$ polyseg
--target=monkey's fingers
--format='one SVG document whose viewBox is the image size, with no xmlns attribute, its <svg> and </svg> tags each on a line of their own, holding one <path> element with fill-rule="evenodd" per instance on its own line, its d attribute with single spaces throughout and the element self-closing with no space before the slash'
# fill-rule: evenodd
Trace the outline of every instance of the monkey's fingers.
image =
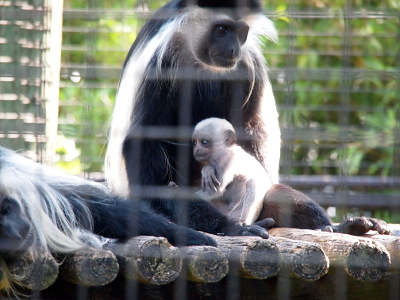
<svg viewBox="0 0 400 300">
<path fill-rule="evenodd" d="M 213 192 L 217 192 L 217 189 L 214 184 L 213 179 L 209 176 L 204 176 L 202 180 L 202 189 L 205 191 Z"/>
<path fill-rule="evenodd" d="M 391 234 L 391 230 L 387 223 L 385 221 L 373 218 L 369 218 L 369 220 L 372 224 L 373 225 L 371 230 L 375 230 L 376 231 L 380 234 L 384 234 L 389 235 Z"/>
<path fill-rule="evenodd" d="M 243 225 L 241 231 L 241 235 L 244 236 L 258 236 L 268 240 L 269 237 L 268 232 L 263 228 L 257 225 L 253 225 Z"/>
<path fill-rule="evenodd" d="M 254 225 L 256 225 L 264 228 L 267 229 L 272 228 L 275 223 L 275 221 L 271 218 L 266 218 L 264 219 L 254 223 Z"/>
<path fill-rule="evenodd" d="M 217 178 L 215 174 L 214 173 L 211 177 L 213 182 L 214 187 L 219 186 L 221 186 L 221 184 L 219 180 Z"/>
<path fill-rule="evenodd" d="M 361 235 L 366 233 L 371 230 L 375 230 L 381 234 L 390 234 L 391 231 L 387 223 L 382 220 L 372 218 L 362 217 L 352 217 L 348 218 L 338 225 L 338 231 L 344 233 L 355 235 Z"/>
<path fill-rule="evenodd" d="M 171 181 L 168 183 L 168 187 L 173 187 L 178 188 L 179 187 L 175 182 Z"/>
</svg>

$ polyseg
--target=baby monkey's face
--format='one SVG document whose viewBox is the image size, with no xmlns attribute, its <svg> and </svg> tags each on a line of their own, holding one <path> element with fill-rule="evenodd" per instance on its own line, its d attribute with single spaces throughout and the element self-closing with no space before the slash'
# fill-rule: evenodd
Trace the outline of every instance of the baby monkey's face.
<svg viewBox="0 0 400 300">
<path fill-rule="evenodd" d="M 197 161 L 205 163 L 210 161 L 212 155 L 213 149 L 211 138 L 202 136 L 203 137 L 198 137 L 194 136 L 192 141 L 193 149 L 193 154 L 195 158 Z"/>
</svg>

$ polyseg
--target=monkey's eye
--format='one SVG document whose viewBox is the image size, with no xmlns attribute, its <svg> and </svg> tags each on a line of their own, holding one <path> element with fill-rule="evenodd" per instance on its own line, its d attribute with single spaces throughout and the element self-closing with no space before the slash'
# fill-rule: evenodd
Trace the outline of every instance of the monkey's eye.
<svg viewBox="0 0 400 300">
<path fill-rule="evenodd" d="M 10 203 L 8 202 L 5 203 L 4 202 L 1 208 L 0 213 L 2 216 L 6 216 L 10 214 L 11 212 L 11 208 L 12 208 Z"/>
<path fill-rule="evenodd" d="M 218 25 L 217 24 L 216 29 L 218 33 L 218 34 L 223 35 L 227 33 L 228 31 L 228 27 L 222 25 Z"/>
<path fill-rule="evenodd" d="M 224 33 L 227 32 L 227 27 L 223 26 L 218 26 L 218 30 L 220 33 Z"/>
<path fill-rule="evenodd" d="M 192 141 L 192 145 L 195 146 L 197 145 L 197 141 Z"/>
<path fill-rule="evenodd" d="M 204 145 L 207 145 L 208 143 L 208 141 L 207 140 L 203 140 L 200 142 Z"/>
</svg>

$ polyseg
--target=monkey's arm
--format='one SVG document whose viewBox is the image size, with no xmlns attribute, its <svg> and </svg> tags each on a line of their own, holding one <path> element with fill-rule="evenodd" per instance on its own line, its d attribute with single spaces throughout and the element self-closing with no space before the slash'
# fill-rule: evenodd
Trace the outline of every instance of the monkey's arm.
<svg viewBox="0 0 400 300">
<path fill-rule="evenodd" d="M 209 165 L 205 165 L 201 171 L 202 175 L 202 188 L 198 191 L 195 193 L 197 197 L 201 198 L 201 199 L 209 201 L 213 199 L 215 199 L 221 196 L 222 194 L 218 188 L 220 185 L 220 183 L 217 178 L 215 173 L 215 169 L 211 166 Z"/>
<path fill-rule="evenodd" d="M 215 168 L 210 165 L 206 165 L 202 168 L 201 172 L 202 176 L 202 190 L 205 192 L 213 193 L 217 193 L 220 191 L 219 187 L 221 184 L 216 175 Z"/>
<path fill-rule="evenodd" d="M 233 156 L 230 152 L 226 152 L 217 159 L 214 165 L 209 164 L 204 166 L 201 172 L 202 174 L 202 189 L 196 193 L 200 198 L 207 200 L 215 199 L 223 195 L 228 185 L 234 178 L 235 173 L 233 168 L 236 163 L 231 160 L 233 160 Z"/>
</svg>

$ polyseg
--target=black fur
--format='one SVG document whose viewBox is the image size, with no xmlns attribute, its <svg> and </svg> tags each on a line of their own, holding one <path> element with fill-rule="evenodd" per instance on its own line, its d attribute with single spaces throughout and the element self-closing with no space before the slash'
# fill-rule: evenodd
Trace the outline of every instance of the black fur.
<svg viewBox="0 0 400 300">
<path fill-rule="evenodd" d="M 235 127 L 244 129 L 244 138 L 238 142 L 246 151 L 257 158 L 271 177 L 271 183 L 277 183 L 277 165 L 271 166 L 278 157 L 273 155 L 277 148 L 269 149 L 274 142 L 279 147 L 279 139 L 274 139 L 272 131 L 280 131 L 274 125 L 277 121 L 272 113 L 271 119 L 261 115 L 262 105 L 274 99 L 263 99 L 263 92 L 268 79 L 265 73 L 264 61 L 258 57 L 252 57 L 255 68 L 254 81 L 246 64 L 240 60 L 235 69 L 226 73 L 212 72 L 200 64 L 187 54 L 185 35 L 177 31 L 168 42 L 167 48 L 161 60 L 161 71 L 157 66 L 157 50 L 147 66 L 144 75 L 130 80 L 140 80 L 139 88 L 134 94 L 136 101 L 132 111 L 130 127 L 122 144 L 122 153 L 130 186 L 167 185 L 171 180 L 181 186 L 198 184 L 200 177 L 200 168 L 190 153 L 190 139 L 167 139 L 135 138 L 138 128 L 146 134 L 146 127 L 159 128 L 160 132 L 165 132 L 166 128 L 184 126 L 190 127 L 207 118 L 214 117 L 226 119 Z M 281 226 L 348 232 L 361 232 L 354 227 L 377 228 L 375 221 L 359 219 L 335 228 L 322 208 L 304 194 L 282 185 L 275 185 L 267 195 L 259 221 L 269 217 L 275 219 L 277 226 Z M 173 0 L 154 14 L 152 18 L 145 24 L 131 48 L 124 64 L 123 75 L 128 66 L 128 62 L 139 46 L 144 45 L 151 41 L 164 25 L 168 25 L 177 16 L 195 4 L 199 6 L 230 14 L 233 20 L 238 20 L 245 13 L 260 13 L 261 9 L 260 1 L 254 0 L 201 0 L 197 1 Z M 246 230 L 234 224 L 204 201 L 191 201 L 186 205 L 175 199 L 167 200 L 148 198 L 147 201 L 156 212 L 162 214 L 172 221 L 212 233 L 243 234 Z M 382 232 L 386 232 L 387 226 L 383 224 Z M 269 111 L 275 110 L 274 105 L 270 105 Z M 128 80 L 123 84 L 130 85 Z"/>
<path fill-rule="evenodd" d="M 322 207 L 312 200 L 306 195 L 286 185 L 280 184 L 274 184 L 266 194 L 262 210 L 257 221 L 260 222 L 267 218 L 271 218 L 275 220 L 275 225 L 267 225 L 270 227 L 287 227 L 305 229 L 320 229 L 324 231 L 337 232 L 355 235 L 361 235 L 371 230 L 374 230 L 381 234 L 390 234 L 392 229 L 382 220 L 364 217 L 354 217 L 348 218 L 338 225 L 334 226 Z"/>
<path fill-rule="evenodd" d="M 234 9 L 242 7 L 253 10 L 257 11 L 257 12 L 261 10 L 261 7 L 259 1 L 255 0 L 233 0 L 235 1 L 229 0 L 195 0 L 189 1 L 185 0 L 182 0 L 178 1 L 173 1 L 176 2 L 178 7 L 184 7 L 188 5 L 189 4 L 195 4 L 201 7 L 212 8 L 225 8 Z"/>
<path fill-rule="evenodd" d="M 123 241 L 138 235 L 165 236 L 172 245 L 216 245 L 215 241 L 208 236 L 189 228 L 176 225 L 166 218 L 154 212 L 147 203 L 137 200 L 128 200 L 113 196 L 100 184 L 76 177 L 64 174 L 53 169 L 36 163 L 0 146 L 0 253 L 18 250 L 24 251 L 35 242 L 38 247 L 52 247 L 49 242 L 62 238 L 62 234 L 74 241 L 81 235 L 80 231 L 85 230 L 107 238 L 111 238 Z M 50 220 L 59 231 L 47 228 L 48 224 L 44 214 L 48 216 Z M 46 240 L 38 240 L 39 236 L 43 236 L 41 232 L 48 233 Z M 68 246 L 58 246 L 59 251 L 69 251 Z M 80 247 L 77 243 L 75 247 Z"/>
<path fill-rule="evenodd" d="M 239 0 L 235 1 L 229 0 L 191 0 L 173 0 L 154 13 L 151 19 L 146 22 L 133 44 L 128 53 L 127 57 L 128 59 L 140 42 L 141 42 L 145 39 L 149 40 L 153 38 L 164 24 L 174 18 L 179 11 L 185 8 L 189 5 L 197 5 L 200 7 L 218 9 L 235 9 L 245 7 L 255 13 L 263 11 L 258 0 Z M 127 60 L 125 60 L 124 67 L 126 66 Z"/>
<path fill-rule="evenodd" d="M 244 100 L 244 95 L 248 93 L 250 83 L 243 78 L 246 72 L 242 67 L 235 74 L 223 76 L 212 81 L 186 80 L 179 80 L 164 78 L 147 79 L 142 82 L 140 96 L 135 108 L 135 113 L 140 119 L 140 126 L 168 126 L 189 125 L 193 126 L 202 120 L 211 117 L 217 117 L 232 120 L 232 110 L 243 104 Z M 170 141 L 148 140 L 137 141 L 127 137 L 123 147 L 124 157 L 126 161 L 129 182 L 135 182 L 135 177 L 138 171 L 142 174 L 138 182 L 144 185 L 155 185 L 166 184 L 170 181 L 177 181 L 174 174 L 165 175 L 165 170 L 161 149 L 165 149 L 171 158 L 172 162 L 176 161 L 177 146 L 170 143 Z M 242 118 L 238 117 L 233 120 L 237 125 L 237 119 L 242 119 L 242 127 L 248 127 L 251 123 L 254 136 L 262 136 L 262 128 L 257 128 L 257 111 L 260 99 L 259 92 L 261 86 L 256 86 L 249 101 L 243 109 L 244 113 Z M 182 102 L 189 101 L 190 103 L 188 112 L 191 116 L 186 125 L 179 121 L 179 111 Z M 146 30 L 151 39 L 154 30 L 148 28 L 159 27 L 163 22 L 155 17 L 158 25 L 145 25 L 132 47 L 130 53 L 134 50 L 141 36 L 146 36 Z M 233 95 L 241 92 L 238 103 L 234 104 Z M 140 161 L 141 170 L 134 169 L 134 162 Z M 186 89 L 185 85 L 189 85 L 187 99 L 182 99 Z M 246 148 L 253 153 L 252 145 L 249 141 Z M 170 64 L 167 57 L 163 60 L 166 67 Z M 140 156 L 135 159 L 134 154 Z"/>
<path fill-rule="evenodd" d="M 195 71 L 208 80 L 201 80 L 187 76 L 170 78 L 156 73 L 155 57 L 147 68 L 145 77 L 140 84 L 139 94 L 134 109 L 135 118 L 138 122 L 133 124 L 130 131 L 134 132 L 137 127 L 156 126 L 163 132 L 165 126 L 193 126 L 201 120 L 211 117 L 216 117 L 228 119 L 235 125 L 245 128 L 248 137 L 242 146 L 249 152 L 256 156 L 262 161 L 263 157 L 259 153 L 259 142 L 265 134 L 258 115 L 261 98 L 260 94 L 263 87 L 263 76 L 256 71 L 256 84 L 252 86 L 246 66 L 241 62 L 235 71 L 221 75 L 216 74 L 214 78 L 210 79 L 209 71 L 202 72 L 201 68 Z M 177 182 L 180 186 L 191 185 L 199 181 L 200 168 L 195 162 L 190 153 L 190 137 L 182 143 L 187 144 L 181 147 L 176 144 L 176 140 L 137 139 L 129 137 L 129 132 L 124 141 L 122 151 L 125 162 L 129 185 L 166 185 L 171 181 Z M 203 201 L 190 201 L 188 205 L 188 226 L 197 230 L 204 230 L 211 233 L 240 234 L 237 226 L 220 214 L 207 203 Z M 180 0 L 171 2 L 156 12 L 152 18 L 145 24 L 131 48 L 124 65 L 124 69 L 131 55 L 143 41 L 152 39 L 162 26 L 168 22 L 183 8 L 187 6 L 188 2 Z M 173 221 L 177 221 L 178 201 L 174 200 L 147 199 L 153 209 L 162 214 Z M 162 72 L 168 75 L 168 70 L 174 66 L 171 57 L 176 53 L 182 50 L 182 41 L 178 35 L 170 42 L 169 49 L 162 61 Z M 235 1 L 200 1 L 199 5 L 205 7 L 232 8 L 236 7 Z M 187 157 L 190 166 L 188 176 L 184 176 L 186 171 L 178 172 L 180 166 L 177 163 L 182 154 Z M 182 60 L 180 68 L 196 68 L 191 61 Z M 260 7 L 257 1 L 249 1 L 250 9 L 258 11 Z M 168 157 L 170 169 L 165 162 L 165 153 Z M 250 97 L 246 103 L 248 94 L 253 87 Z"/>
<path fill-rule="evenodd" d="M 289 186 L 281 184 L 277 184 L 272 186 L 266 194 L 262 211 L 259 216 L 258 220 L 262 220 L 266 218 L 272 218 L 275 222 L 275 227 L 288 227 L 306 229 L 320 229 L 331 225 L 331 222 L 323 209 L 319 205 L 304 194 L 289 187 Z"/>
<path fill-rule="evenodd" d="M 145 202 L 129 200 L 125 200 L 115 197 L 105 195 L 102 197 L 94 196 L 90 197 L 86 203 L 90 210 L 93 217 L 93 232 L 104 237 L 115 238 L 120 241 L 124 241 L 131 237 L 139 235 L 157 236 L 166 237 L 171 244 L 176 245 L 216 245 L 215 241 L 211 238 L 201 233 L 186 227 L 183 227 L 173 223 L 164 217 L 154 212 Z M 83 225 L 85 220 L 80 220 Z M 75 207 L 79 211 L 79 205 Z"/>
</svg>

